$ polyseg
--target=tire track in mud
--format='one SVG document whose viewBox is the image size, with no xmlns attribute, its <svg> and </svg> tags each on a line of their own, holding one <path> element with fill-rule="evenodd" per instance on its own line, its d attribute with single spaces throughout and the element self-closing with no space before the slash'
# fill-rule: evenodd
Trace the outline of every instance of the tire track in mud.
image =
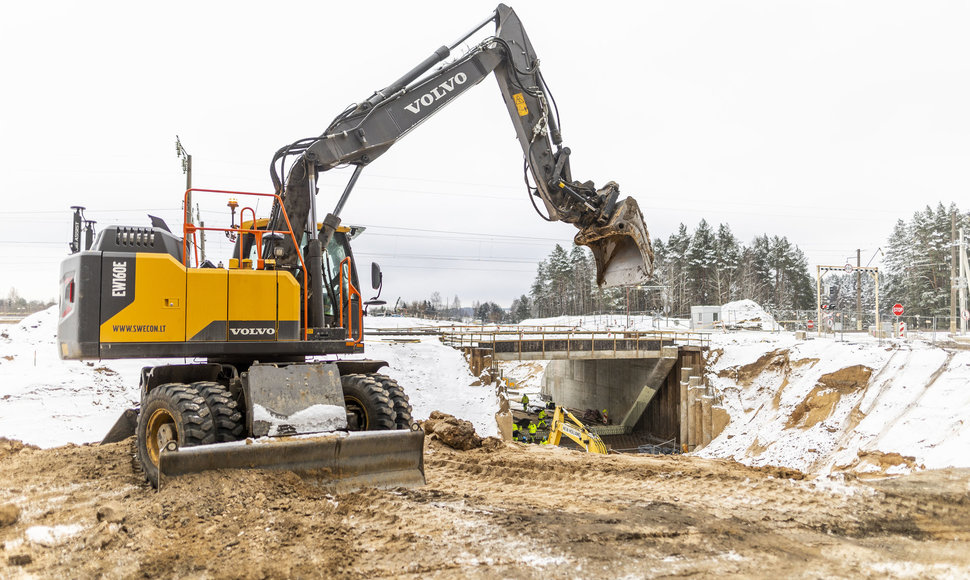
<svg viewBox="0 0 970 580">
<path fill-rule="evenodd" d="M 552 531 L 557 545 L 568 546 L 572 555 L 582 554 L 585 565 L 596 569 L 605 559 L 649 559 L 651 554 L 665 554 L 675 563 L 687 557 L 706 572 L 722 569 L 724 553 L 736 554 L 739 542 L 784 569 L 786 560 L 793 558 L 818 558 L 814 549 L 804 547 L 804 541 L 788 535 L 842 535 L 860 537 L 885 527 L 881 521 L 847 516 L 854 503 L 835 496 L 835 506 L 822 510 L 797 498 L 799 494 L 788 481 L 771 479 L 768 474 L 751 468 L 746 474 L 727 473 L 710 475 L 703 465 L 695 469 L 661 463 L 646 471 L 621 466 L 584 463 L 586 469 L 568 470 L 570 462 L 557 459 L 535 465 L 525 464 L 530 459 L 502 456 L 493 462 L 489 456 L 433 460 L 429 467 L 447 472 L 447 480 L 459 485 L 459 472 L 473 477 L 477 483 L 483 477 L 512 486 L 503 493 L 504 508 L 487 507 L 503 516 L 502 527 L 531 527 Z M 509 483 L 507 473 L 530 476 L 544 467 L 564 474 L 554 479 L 557 487 L 543 503 L 519 483 Z M 671 497 L 671 501 L 657 500 L 667 494 L 675 486 L 680 497 Z M 714 508 L 713 493 L 721 502 L 733 500 L 729 505 Z M 745 496 L 760 495 L 760 502 L 745 501 Z"/>
<path fill-rule="evenodd" d="M 415 489 L 376 490 L 334 495 L 292 473 L 248 471 L 207 472 L 170 480 L 159 493 L 153 492 L 131 468 L 128 442 L 105 446 L 23 451 L 0 459 L 0 504 L 36 505 L 23 511 L 22 521 L 0 529 L 0 576 L 267 578 L 530 578 L 545 575 L 585 578 L 731 574 L 752 577 L 771 570 L 774 575 L 866 576 L 875 563 L 891 567 L 902 561 L 917 570 L 970 571 L 970 505 L 964 476 L 954 477 L 949 488 L 934 494 L 932 479 L 912 489 L 813 481 L 792 470 L 746 467 L 732 462 L 685 457 L 594 456 L 568 450 L 512 445 L 492 451 L 457 452 L 432 441 L 426 451 L 427 486 Z M 22 539 L 28 526 L 81 525 L 82 531 L 55 547 L 36 546 Z M 98 506 L 108 499 L 118 502 L 127 516 L 118 528 L 103 529 L 93 516 Z M 10 556 L 30 556 L 27 565 L 8 565 Z"/>
</svg>

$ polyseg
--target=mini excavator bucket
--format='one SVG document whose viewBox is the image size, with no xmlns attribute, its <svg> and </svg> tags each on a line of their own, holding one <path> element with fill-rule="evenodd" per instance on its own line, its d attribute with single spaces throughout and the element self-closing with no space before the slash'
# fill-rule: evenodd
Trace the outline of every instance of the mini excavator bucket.
<svg viewBox="0 0 970 580">
<path fill-rule="evenodd" d="M 322 487 L 341 493 L 367 487 L 393 488 L 425 485 L 423 454 L 424 432 L 419 429 L 349 431 L 341 379 L 337 365 L 324 363 L 278 365 L 256 363 L 241 375 L 247 406 L 246 432 L 251 436 L 242 441 L 179 447 L 174 440 L 158 446 L 158 487 L 169 477 L 220 469 L 260 469 L 292 471 Z"/>
<path fill-rule="evenodd" d="M 575 244 L 588 246 L 592 251 L 596 264 L 598 285 L 613 286 L 635 285 L 645 283 L 652 277 L 654 256 L 648 231 L 637 203 L 634 198 L 627 198 L 617 204 L 612 216 L 606 224 L 590 226 L 582 229 L 575 237 Z"/>
</svg>

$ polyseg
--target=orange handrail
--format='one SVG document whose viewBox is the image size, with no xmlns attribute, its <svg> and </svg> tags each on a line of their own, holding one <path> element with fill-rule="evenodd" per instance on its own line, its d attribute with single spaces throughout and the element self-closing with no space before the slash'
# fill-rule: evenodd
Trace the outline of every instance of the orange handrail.
<svg viewBox="0 0 970 580">
<path fill-rule="evenodd" d="M 255 228 L 256 220 L 254 208 L 244 207 L 240 212 L 240 228 L 242 232 L 241 237 L 244 236 L 251 233 L 254 235 L 254 239 L 261 240 L 261 238 L 255 234 L 256 230 Z M 241 224 L 245 223 L 244 217 L 244 213 L 247 209 L 251 211 L 252 217 L 252 226 L 249 228 L 243 229 Z M 239 242 L 239 265 L 241 266 L 244 258 L 243 253 L 243 243 Z M 257 247 L 257 255 L 261 257 L 261 248 Z M 243 237 L 239 239 L 244 239 Z"/>
<path fill-rule="evenodd" d="M 339 265 L 340 277 L 339 283 L 340 289 L 340 323 L 342 327 L 344 323 L 344 265 L 346 262 L 348 297 L 348 311 L 353 303 L 353 298 L 356 294 L 358 300 L 356 313 L 348 313 L 347 324 L 348 335 L 347 346 L 357 346 L 362 342 L 363 338 L 362 306 L 361 305 L 362 298 L 360 292 L 353 284 L 350 274 L 352 271 L 352 261 L 349 256 L 343 259 Z M 358 337 L 354 341 L 353 326 L 353 314 L 357 314 L 358 326 Z"/>
<path fill-rule="evenodd" d="M 262 233 L 275 233 L 288 234 L 292 241 L 301 265 L 303 281 L 303 331 L 304 341 L 308 338 L 309 333 L 308 324 L 308 291 L 307 268 L 299 248 L 299 244 L 294 233 L 281 197 L 276 194 L 252 192 L 246 192 L 192 188 L 187 190 L 184 195 L 183 208 L 183 238 L 182 242 L 183 248 L 182 257 L 184 266 L 188 269 L 187 257 L 187 239 L 190 234 L 195 242 L 195 231 L 213 231 L 234 232 L 242 234 L 255 232 L 251 229 L 234 228 L 201 227 L 190 224 L 188 220 L 188 213 L 189 209 L 188 200 L 189 194 L 193 192 L 233 195 L 244 195 L 262 197 L 273 197 L 279 205 L 287 227 L 287 230 L 263 230 Z M 198 245 L 194 243 L 196 254 L 196 263 L 198 266 Z M 255 211 L 254 216 L 253 225 L 255 225 Z M 242 216 L 240 212 L 240 223 Z"/>
</svg>

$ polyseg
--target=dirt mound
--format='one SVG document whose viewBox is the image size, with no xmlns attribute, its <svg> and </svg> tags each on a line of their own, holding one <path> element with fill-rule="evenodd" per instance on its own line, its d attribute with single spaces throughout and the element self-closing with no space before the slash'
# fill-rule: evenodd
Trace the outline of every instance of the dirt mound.
<svg viewBox="0 0 970 580">
<path fill-rule="evenodd" d="M 39 449 L 36 446 L 27 444 L 17 440 L 0 437 L 0 461 L 7 457 L 18 453 L 26 449 Z"/>
<path fill-rule="evenodd" d="M 437 440 L 454 449 L 465 451 L 476 448 L 482 447 L 482 438 L 478 436 L 472 423 L 438 411 L 432 411 L 429 418 L 421 424 L 426 434 L 433 440 Z"/>
<path fill-rule="evenodd" d="M 886 453 L 879 451 L 859 451 L 857 459 L 848 465 L 839 465 L 838 467 L 852 472 L 861 479 L 883 478 L 895 468 L 903 467 L 907 471 L 926 468 L 920 465 L 913 456 L 905 456 L 895 452 Z"/>
<path fill-rule="evenodd" d="M 778 372 L 786 376 L 790 373 L 791 363 L 788 349 L 779 349 L 764 354 L 757 361 L 748 364 L 725 368 L 718 373 L 719 377 L 732 379 L 743 386 L 749 386 L 754 379 L 767 372 Z"/>
<path fill-rule="evenodd" d="M 868 384 L 869 380 L 872 375 L 873 369 L 863 365 L 854 365 L 834 372 L 823 375 L 818 379 L 819 384 L 825 387 L 837 390 L 841 393 L 846 393 L 865 388 Z"/>
<path fill-rule="evenodd" d="M 816 386 L 799 404 L 791 413 L 786 424 L 786 428 L 798 427 L 802 429 L 808 429 L 828 418 L 840 400 L 841 396 L 839 392 L 823 386 Z"/>
<path fill-rule="evenodd" d="M 854 365 L 823 375 L 818 379 L 818 383 L 813 389 L 795 409 L 789 417 L 786 426 L 788 428 L 798 427 L 802 429 L 807 429 L 827 419 L 832 413 L 840 401 L 842 395 L 863 389 L 867 386 L 872 373 L 872 369 L 863 365 Z"/>
</svg>

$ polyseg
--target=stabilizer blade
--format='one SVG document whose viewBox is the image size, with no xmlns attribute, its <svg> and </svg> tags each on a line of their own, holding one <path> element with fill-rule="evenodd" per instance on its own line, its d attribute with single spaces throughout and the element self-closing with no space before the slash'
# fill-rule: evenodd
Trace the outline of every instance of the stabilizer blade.
<svg viewBox="0 0 970 580">
<path fill-rule="evenodd" d="M 425 485 L 423 454 L 424 430 L 409 430 L 356 432 L 310 436 L 267 438 L 237 442 L 187 447 L 175 450 L 162 450 L 159 461 L 160 487 L 164 478 L 219 469 L 257 469 L 290 470 L 322 486 L 341 493 L 367 487 L 395 488 L 400 487 L 417 487 Z"/>
</svg>

